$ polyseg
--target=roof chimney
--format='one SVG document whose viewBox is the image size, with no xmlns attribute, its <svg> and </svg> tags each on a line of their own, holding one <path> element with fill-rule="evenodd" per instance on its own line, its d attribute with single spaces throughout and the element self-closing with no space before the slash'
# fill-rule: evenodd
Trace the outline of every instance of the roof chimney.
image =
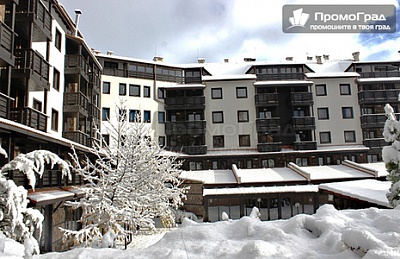
<svg viewBox="0 0 400 259">
<path fill-rule="evenodd" d="M 97 55 L 101 54 L 101 51 L 99 50 L 97 50 L 93 48 L 91 48 L 92 54 L 93 52 L 96 56 Z"/>
<path fill-rule="evenodd" d="M 293 57 L 286 57 L 286 61 L 293 61 Z"/>
<path fill-rule="evenodd" d="M 198 58 L 198 63 L 201 64 L 205 63 L 205 58 Z"/>
<path fill-rule="evenodd" d="M 229 63 L 229 59 L 227 58 L 225 58 L 224 61 L 224 63 Z"/>
<path fill-rule="evenodd" d="M 107 50 L 107 55 L 111 55 L 110 56 L 114 54 L 114 52 L 109 50 L 108 52 Z"/>
<path fill-rule="evenodd" d="M 313 57 L 309 56 L 307 56 L 307 61 L 312 61 L 313 59 Z"/>
<path fill-rule="evenodd" d="M 163 62 L 163 57 L 159 56 L 155 56 L 153 59 L 153 61 L 158 62 Z"/>
<path fill-rule="evenodd" d="M 319 56 L 314 57 L 316 58 L 317 64 L 322 64 L 322 58 L 323 57 Z"/>
<path fill-rule="evenodd" d="M 325 61 L 329 60 L 329 55 L 323 55 L 323 57 Z"/>
<path fill-rule="evenodd" d="M 247 62 L 254 62 L 257 60 L 254 58 L 244 58 L 244 61 Z"/>
<path fill-rule="evenodd" d="M 360 52 L 353 52 L 352 54 L 354 62 L 355 61 L 359 61 L 359 58 Z"/>
<path fill-rule="evenodd" d="M 79 9 L 75 9 L 75 15 L 76 13 L 75 20 L 75 31 L 74 36 L 78 36 L 78 32 L 79 18 L 82 13 L 83 12 Z"/>
</svg>

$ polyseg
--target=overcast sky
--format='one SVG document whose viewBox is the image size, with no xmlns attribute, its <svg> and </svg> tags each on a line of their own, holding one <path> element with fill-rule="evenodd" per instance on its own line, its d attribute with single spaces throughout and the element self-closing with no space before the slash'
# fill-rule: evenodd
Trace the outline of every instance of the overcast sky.
<svg viewBox="0 0 400 259">
<path fill-rule="evenodd" d="M 359 51 L 361 60 L 387 60 L 400 59 L 399 51 L 400 47 L 399 27 L 395 33 L 383 34 L 354 34 L 350 33 L 340 34 L 335 33 L 325 34 L 307 34 L 303 33 L 289 34 L 282 32 L 282 6 L 286 4 L 319 4 L 323 1 L 313 0 L 298 0 L 292 1 L 274 0 L 163 0 L 59 0 L 75 21 L 74 9 L 80 9 L 83 13 L 80 18 L 79 27 L 90 47 L 105 53 L 109 50 L 113 51 L 115 55 L 148 60 L 152 60 L 154 56 L 163 56 L 165 62 L 175 64 L 197 62 L 197 58 L 205 58 L 207 62 L 221 62 L 226 58 L 233 60 L 242 60 L 246 57 L 256 58 L 261 61 L 283 61 L 285 57 L 292 56 L 296 61 L 305 60 L 307 56 L 324 55 L 330 55 L 331 59 L 345 59 L 352 58 L 352 52 Z M 398 8 L 398 2 L 394 0 L 331 0 L 322 2 L 328 4 L 394 4 Z"/>
</svg>

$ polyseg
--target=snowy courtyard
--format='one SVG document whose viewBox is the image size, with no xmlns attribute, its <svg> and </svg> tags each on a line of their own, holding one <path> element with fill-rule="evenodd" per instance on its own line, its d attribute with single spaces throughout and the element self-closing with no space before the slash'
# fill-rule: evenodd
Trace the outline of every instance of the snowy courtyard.
<svg viewBox="0 0 400 259">
<path fill-rule="evenodd" d="M 345 210 L 339 211 L 330 205 L 324 205 L 313 215 L 300 214 L 286 220 L 268 221 L 261 221 L 253 217 L 244 217 L 238 220 L 231 220 L 212 223 L 197 223 L 187 220 L 178 228 L 168 231 L 145 236 L 136 236 L 128 250 L 110 249 L 79 248 L 62 253 L 51 253 L 35 256 L 38 259 L 61 258 L 69 259 L 84 258 L 240 258 L 400 258 L 400 227 L 398 223 L 400 219 L 399 209 L 390 209 L 386 210 L 373 208 L 358 210 Z M 22 258 L 23 245 L 7 239 L 4 255 L 2 253 L 0 258 Z"/>
</svg>

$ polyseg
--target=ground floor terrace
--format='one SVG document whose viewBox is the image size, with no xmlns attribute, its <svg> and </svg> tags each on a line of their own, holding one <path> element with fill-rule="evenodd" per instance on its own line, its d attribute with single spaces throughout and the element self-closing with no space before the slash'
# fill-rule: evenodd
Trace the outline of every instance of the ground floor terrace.
<svg viewBox="0 0 400 259">
<path fill-rule="evenodd" d="M 221 220 L 224 211 L 232 219 L 237 219 L 250 215 L 253 207 L 257 207 L 261 214 L 261 220 L 269 220 L 286 219 L 299 214 L 313 214 L 321 205 L 329 203 L 334 205 L 339 209 L 377 207 L 390 208 L 385 196 L 391 184 L 385 180 L 387 173 L 383 162 L 359 164 L 345 159 L 340 165 L 322 166 L 299 166 L 294 163 L 289 163 L 287 167 L 280 168 L 238 169 L 234 164 L 231 170 L 219 170 L 185 171 L 181 174 L 184 184 L 190 186 L 185 204 L 185 209 L 203 218 L 203 220 L 212 222 Z"/>
</svg>

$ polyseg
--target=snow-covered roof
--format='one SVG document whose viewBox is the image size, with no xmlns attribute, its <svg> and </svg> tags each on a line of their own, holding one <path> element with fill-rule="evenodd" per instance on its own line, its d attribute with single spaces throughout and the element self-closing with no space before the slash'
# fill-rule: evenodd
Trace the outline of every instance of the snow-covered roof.
<svg viewBox="0 0 400 259">
<path fill-rule="evenodd" d="M 320 189 L 328 191 L 353 198 L 360 200 L 365 201 L 382 206 L 391 207 L 388 202 L 386 195 L 391 185 L 390 181 L 380 181 L 372 179 L 367 179 L 363 180 L 351 181 L 332 183 L 328 183 L 319 185 Z"/>
<path fill-rule="evenodd" d="M 42 190 L 38 190 L 34 192 L 29 192 L 28 195 L 28 199 L 37 206 L 42 206 L 59 202 L 72 199 L 75 195 L 75 193 L 73 192 L 67 191 L 60 189 L 56 188 L 58 189 Z"/>
<path fill-rule="evenodd" d="M 252 74 L 241 74 L 237 75 L 226 75 L 208 76 L 204 76 L 201 78 L 205 81 L 210 81 L 229 80 L 254 80 L 258 77 L 256 75 Z"/>
<path fill-rule="evenodd" d="M 384 162 L 379 162 L 375 163 L 369 163 L 357 164 L 363 167 L 370 168 L 368 169 L 375 170 L 377 174 L 377 177 L 384 177 L 388 175 L 388 173 L 386 169 L 385 164 Z"/>
<path fill-rule="evenodd" d="M 325 72 L 320 73 L 305 73 L 306 77 L 311 79 L 314 78 L 328 78 L 333 77 L 331 78 L 346 77 L 357 77 L 361 76 L 357 73 L 353 72 L 331 72 L 333 73 L 327 72 Z"/>
<path fill-rule="evenodd" d="M 356 80 L 360 83 L 380 82 L 393 82 L 400 81 L 400 77 L 382 77 L 380 78 L 360 78 Z"/>
<path fill-rule="evenodd" d="M 292 186 L 277 186 L 267 187 L 263 186 L 259 187 L 248 187 L 226 188 L 212 188 L 203 190 L 203 196 L 222 195 L 231 195 L 250 194 L 273 193 L 297 193 L 314 192 L 314 193 L 318 192 L 318 185 L 294 185 Z"/>
<path fill-rule="evenodd" d="M 267 183 L 290 182 L 295 182 L 304 181 L 306 184 L 307 180 L 305 178 L 290 169 L 285 167 L 286 168 L 271 168 L 249 169 L 239 169 L 236 171 L 241 180 L 241 183 L 254 183 L 258 182 Z"/>
<path fill-rule="evenodd" d="M 236 184 L 237 182 L 235 177 L 232 171 L 230 170 L 200 170 L 198 171 L 184 171 L 180 174 L 179 178 L 183 180 L 191 180 L 203 182 L 205 184 Z"/>
<path fill-rule="evenodd" d="M 313 81 L 303 80 L 280 80 L 274 81 L 270 80 L 272 81 L 258 81 L 253 84 L 256 86 L 262 85 L 260 86 L 267 85 L 309 85 L 313 84 Z"/>
<path fill-rule="evenodd" d="M 370 178 L 374 176 L 368 174 L 347 166 L 343 165 L 326 165 L 324 166 L 311 166 L 301 167 L 302 170 L 309 175 L 311 181 L 314 180 L 327 180 L 339 179 L 362 178 Z"/>
</svg>

